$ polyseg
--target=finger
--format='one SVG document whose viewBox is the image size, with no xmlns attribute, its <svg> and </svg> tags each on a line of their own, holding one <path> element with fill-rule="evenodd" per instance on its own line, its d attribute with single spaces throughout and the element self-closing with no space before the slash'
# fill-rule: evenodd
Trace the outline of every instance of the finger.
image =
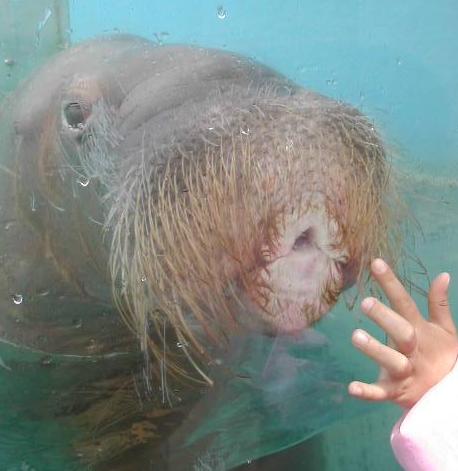
<svg viewBox="0 0 458 471">
<path fill-rule="evenodd" d="M 357 381 L 352 381 L 348 387 L 348 391 L 350 395 L 359 399 L 371 401 L 385 401 L 389 399 L 389 394 L 386 388 L 379 384 L 369 384 Z"/>
<path fill-rule="evenodd" d="M 412 298 L 387 264 L 381 259 L 375 259 L 371 265 L 371 270 L 372 274 L 385 293 L 393 310 L 397 312 L 403 317 L 415 325 L 422 320 L 421 314 Z"/>
<path fill-rule="evenodd" d="M 362 311 L 380 327 L 389 336 L 391 341 L 402 354 L 409 355 L 416 349 L 416 342 L 415 329 L 412 324 L 390 308 L 379 301 L 375 298 L 365 298 L 361 304 Z"/>
<path fill-rule="evenodd" d="M 375 361 L 379 366 L 387 372 L 389 377 L 394 378 L 406 378 L 412 371 L 412 365 L 408 358 L 400 352 L 385 345 L 380 342 L 361 329 L 358 329 L 353 332 L 352 339 L 352 344 L 368 357 Z"/>
<path fill-rule="evenodd" d="M 432 322 L 440 326 L 452 334 L 456 334 L 456 328 L 450 309 L 448 299 L 448 289 L 450 282 L 450 275 L 447 273 L 442 273 L 432 282 L 428 296 L 429 314 L 431 322 Z"/>
</svg>

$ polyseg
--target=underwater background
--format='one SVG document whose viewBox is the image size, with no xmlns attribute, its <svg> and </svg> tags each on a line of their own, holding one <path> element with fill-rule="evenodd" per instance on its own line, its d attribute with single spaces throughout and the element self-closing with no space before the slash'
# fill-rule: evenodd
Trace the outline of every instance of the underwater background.
<svg viewBox="0 0 458 471">
<path fill-rule="evenodd" d="M 423 1 L 321 0 L 168 1 L 134 0 L 0 0 L 0 98 L 8 94 L 50 56 L 74 43 L 103 34 L 137 33 L 161 44 L 192 44 L 237 52 L 267 64 L 303 86 L 354 105 L 373 120 L 380 129 L 394 157 L 394 166 L 400 173 L 401 187 L 419 227 L 408 242 L 411 255 L 404 268 L 415 286 L 427 290 L 429 280 L 442 270 L 452 273 L 451 308 L 458 306 L 458 290 L 453 281 L 458 275 L 458 93 L 458 34 L 458 5 L 452 0 Z M 392 405 L 362 405 L 346 396 L 346 385 L 352 378 L 375 380 L 377 370 L 354 352 L 349 339 L 354 328 L 365 324 L 357 309 L 350 311 L 340 302 L 302 345 L 280 345 L 257 339 L 245 344 L 234 361 L 243 376 L 254 378 L 252 385 L 245 382 L 224 384 L 201 408 L 201 420 L 189 435 L 190 452 L 169 448 L 168 469 L 176 469 L 177 459 L 183 469 L 200 470 L 250 469 L 321 470 L 398 470 L 389 446 L 390 429 L 402 412 Z M 0 351 L 0 469 L 11 471 L 87 470 L 72 455 L 71 444 L 80 431 L 68 422 L 59 406 L 75 376 L 83 374 L 96 377 L 100 369 L 116 368 L 116 358 L 46 356 L 2 341 Z M 286 352 L 270 361 L 271 374 L 256 381 L 256 373 L 266 357 L 278 351 Z M 425 312 L 425 299 L 418 289 L 412 293 Z M 160 469 L 131 464 L 119 469 Z"/>
</svg>

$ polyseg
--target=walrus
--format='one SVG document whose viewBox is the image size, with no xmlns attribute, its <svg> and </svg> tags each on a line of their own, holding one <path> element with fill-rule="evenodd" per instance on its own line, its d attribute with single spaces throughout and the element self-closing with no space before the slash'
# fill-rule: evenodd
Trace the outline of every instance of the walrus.
<svg viewBox="0 0 458 471">
<path fill-rule="evenodd" d="M 353 107 L 305 89 L 270 68 L 229 52 L 183 45 L 159 46 L 142 38 L 121 35 L 84 42 L 58 54 L 19 89 L 4 107 L 0 192 L 1 216 L 0 304 L 2 338 L 43 352 L 82 355 L 141 350 L 147 359 L 144 374 L 160 376 L 162 401 L 171 406 L 164 375 L 172 375 L 181 381 L 213 383 L 206 369 L 230 338 L 247 329 L 269 335 L 295 335 L 313 325 L 332 308 L 343 291 L 353 285 L 363 286 L 371 258 L 382 255 L 393 264 L 400 248 L 399 205 L 391 164 L 374 124 Z"/>
</svg>

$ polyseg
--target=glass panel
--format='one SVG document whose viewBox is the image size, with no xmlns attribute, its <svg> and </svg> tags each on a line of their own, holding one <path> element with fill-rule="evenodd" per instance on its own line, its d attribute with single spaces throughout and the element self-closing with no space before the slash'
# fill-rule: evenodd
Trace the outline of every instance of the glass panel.
<svg viewBox="0 0 458 471">
<path fill-rule="evenodd" d="M 367 0 L 313 2 L 296 0 L 201 2 L 0 0 L 0 401 L 0 469 L 14 470 L 242 470 L 307 469 L 311 470 L 398 469 L 389 446 L 390 429 L 401 412 L 394 406 L 361 403 L 347 396 L 347 384 L 353 379 L 374 380 L 377 369 L 351 347 L 351 332 L 359 326 L 386 340 L 359 312 L 359 301 L 368 293 L 381 296 L 367 276 L 368 261 L 379 254 L 391 260 L 425 313 L 425 292 L 434 273 L 456 270 L 456 231 L 458 127 L 456 5 L 445 0 L 418 7 L 417 3 Z"/>
</svg>

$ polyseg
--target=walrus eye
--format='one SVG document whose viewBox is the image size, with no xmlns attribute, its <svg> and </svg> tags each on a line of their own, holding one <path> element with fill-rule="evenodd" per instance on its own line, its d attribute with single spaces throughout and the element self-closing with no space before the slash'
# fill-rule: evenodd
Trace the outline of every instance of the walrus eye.
<svg viewBox="0 0 458 471">
<path fill-rule="evenodd" d="M 313 244 L 315 237 L 315 236 L 314 232 L 312 228 L 309 228 L 303 232 L 302 233 L 295 241 L 292 250 L 297 251 L 305 249 L 309 247 Z"/>
<path fill-rule="evenodd" d="M 85 121 L 83 110 L 80 104 L 76 102 L 73 102 L 66 105 L 64 109 L 64 115 L 68 125 L 73 128 L 80 128 L 84 125 Z"/>
</svg>

